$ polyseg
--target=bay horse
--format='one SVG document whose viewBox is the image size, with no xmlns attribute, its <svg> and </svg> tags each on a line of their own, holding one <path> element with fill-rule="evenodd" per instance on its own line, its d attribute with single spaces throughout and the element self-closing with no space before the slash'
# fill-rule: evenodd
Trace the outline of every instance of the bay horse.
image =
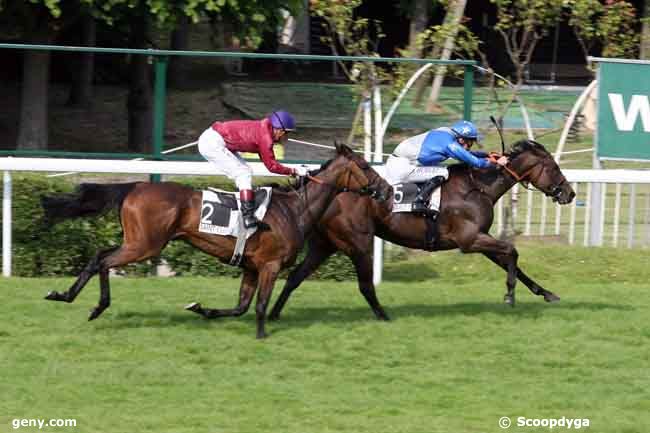
<svg viewBox="0 0 650 433">
<path fill-rule="evenodd" d="M 393 188 L 384 180 L 376 193 L 383 195 L 386 200 L 380 201 L 348 194 L 339 194 L 324 213 L 308 243 L 308 253 L 304 259 L 290 274 L 284 287 L 269 316 L 269 320 L 277 320 L 291 293 L 322 263 L 338 250 L 349 256 L 355 267 L 360 291 L 379 320 L 390 320 L 377 298 L 373 281 L 372 252 L 374 235 L 408 248 L 432 251 L 459 249 L 464 253 L 481 253 L 507 272 L 505 302 L 514 306 L 516 278 L 520 279 L 533 294 L 541 296 L 548 302 L 558 301 L 559 297 L 543 288 L 529 277 L 517 266 L 518 252 L 512 243 L 494 238 L 488 233 L 493 221 L 493 205 L 518 182 L 530 183 L 560 204 L 570 203 L 576 195 L 551 156 L 541 144 L 526 139 L 516 143 L 509 154 L 510 162 L 505 169 L 475 169 L 463 164 L 451 165 L 449 180 L 442 185 L 440 213 L 437 220 L 437 238 L 434 244 L 429 243 L 428 235 L 432 228 L 425 216 L 409 213 L 392 213 Z"/>
<path fill-rule="evenodd" d="M 155 183 L 137 182 L 124 184 L 82 184 L 75 193 L 42 198 L 46 221 L 55 222 L 68 218 L 96 215 L 117 207 L 123 231 L 122 245 L 98 252 L 82 271 L 72 286 L 65 292 L 50 291 L 45 299 L 72 303 L 90 278 L 98 272 L 100 280 L 100 301 L 90 313 L 89 320 L 96 319 L 110 304 L 109 269 L 157 256 L 170 240 L 181 239 L 226 263 L 232 258 L 236 241 L 234 237 L 198 232 L 203 193 L 173 182 Z M 205 309 L 198 303 L 191 303 L 185 308 L 209 319 L 226 316 L 239 316 L 247 312 L 254 293 L 258 291 L 256 306 L 257 338 L 266 338 L 265 321 L 267 307 L 275 281 L 281 269 L 293 264 L 307 236 L 335 196 L 342 191 L 354 191 L 359 195 L 371 190 L 370 178 L 376 181 L 382 180 L 365 160 L 345 145 L 336 145 L 337 156 L 322 166 L 320 171 L 311 181 L 293 189 L 274 188 L 264 221 L 268 226 L 268 230 L 256 232 L 247 242 L 241 265 L 243 272 L 237 307 L 230 309 Z"/>
</svg>

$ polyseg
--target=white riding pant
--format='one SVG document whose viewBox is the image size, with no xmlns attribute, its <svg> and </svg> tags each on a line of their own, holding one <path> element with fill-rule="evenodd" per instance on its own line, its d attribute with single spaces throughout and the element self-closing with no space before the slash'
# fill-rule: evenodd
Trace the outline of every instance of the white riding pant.
<svg viewBox="0 0 650 433">
<path fill-rule="evenodd" d="M 421 166 L 413 163 L 407 158 L 391 155 L 386 162 L 386 180 L 392 185 L 409 182 L 425 182 L 436 176 L 442 176 L 447 180 L 449 175 L 447 167 L 441 166 Z"/>
<path fill-rule="evenodd" d="M 210 127 L 203 132 L 198 141 L 198 148 L 201 155 L 214 166 L 218 173 L 225 175 L 236 183 L 238 190 L 248 190 L 252 189 L 252 170 L 240 156 L 237 152 L 233 152 L 228 149 L 222 136 L 216 131 Z"/>
</svg>

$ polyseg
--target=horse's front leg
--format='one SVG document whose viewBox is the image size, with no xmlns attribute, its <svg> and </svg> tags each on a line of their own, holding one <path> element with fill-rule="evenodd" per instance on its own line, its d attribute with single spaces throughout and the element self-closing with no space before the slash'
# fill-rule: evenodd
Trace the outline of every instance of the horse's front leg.
<svg viewBox="0 0 650 433">
<path fill-rule="evenodd" d="M 516 249 L 511 243 L 495 239 L 488 234 L 484 233 L 478 233 L 472 240 L 464 244 L 460 244 L 461 250 L 465 253 L 479 252 L 485 254 L 490 254 L 502 256 L 503 264 L 507 272 L 507 279 L 506 281 L 507 291 L 504 297 L 504 302 L 514 307 L 515 303 L 515 288 L 517 277 L 517 267 L 518 253 Z"/>
<path fill-rule="evenodd" d="M 357 275 L 359 289 L 374 313 L 377 319 L 386 321 L 390 320 L 389 317 L 379 302 L 377 297 L 373 280 L 373 266 L 371 260 L 371 256 L 368 254 L 359 253 L 351 256 Z"/>
<path fill-rule="evenodd" d="M 266 310 L 270 299 L 273 288 L 281 267 L 280 261 L 266 263 L 259 273 L 258 289 L 258 293 L 256 305 L 256 311 L 257 331 L 256 336 L 259 340 L 267 336 L 265 330 Z"/>
<path fill-rule="evenodd" d="M 185 309 L 199 314 L 208 319 L 230 316 L 240 316 L 244 314 L 248 311 L 252 298 L 257 288 L 258 278 L 257 272 L 252 270 L 244 270 L 241 283 L 238 304 L 235 308 L 229 309 L 217 309 L 203 308 L 200 303 L 196 302 L 187 305 Z"/>
<path fill-rule="evenodd" d="M 560 300 L 560 297 L 552 292 L 545 289 L 529 277 L 517 266 L 517 278 L 528 287 L 530 291 L 534 294 L 539 296 L 543 296 L 546 302 L 555 302 Z M 498 265 L 505 270 L 507 270 L 507 267 L 503 260 L 501 256 L 489 253 L 484 253 L 485 256 L 493 262 Z"/>
<path fill-rule="evenodd" d="M 336 247 L 326 240 L 319 234 L 315 233 L 309 241 L 309 246 L 308 251 L 303 261 L 291 271 L 280 295 L 276 301 L 268 317 L 270 321 L 278 320 L 285 305 L 294 290 L 307 278 L 327 259 L 336 251 Z"/>
</svg>

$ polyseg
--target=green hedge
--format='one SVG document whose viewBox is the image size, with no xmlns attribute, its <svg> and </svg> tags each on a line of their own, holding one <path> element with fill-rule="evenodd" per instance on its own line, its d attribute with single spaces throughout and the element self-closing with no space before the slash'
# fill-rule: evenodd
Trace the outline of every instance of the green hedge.
<svg viewBox="0 0 650 433">
<path fill-rule="evenodd" d="M 50 227 L 42 227 L 40 223 L 43 213 L 40 203 L 40 196 L 73 191 L 76 185 L 72 182 L 63 178 L 48 178 L 36 175 L 14 174 L 13 179 L 13 275 L 24 277 L 57 276 L 70 276 L 78 274 L 85 265 L 94 255 L 98 249 L 103 249 L 121 244 L 121 228 L 116 213 L 112 212 L 100 217 L 69 220 Z M 242 270 L 223 263 L 182 241 L 170 242 L 161 255 L 176 275 L 227 276 L 238 277 Z M 356 278 L 351 261 L 345 256 L 337 254 L 321 266 L 313 278 L 345 280 Z M 153 265 L 150 261 L 123 267 L 119 272 L 129 276 L 143 276 L 152 274 Z M 217 183 L 205 178 L 183 178 L 174 180 L 200 189 L 210 186 L 232 189 L 232 184 Z M 300 261 L 305 251 L 297 258 Z"/>
</svg>

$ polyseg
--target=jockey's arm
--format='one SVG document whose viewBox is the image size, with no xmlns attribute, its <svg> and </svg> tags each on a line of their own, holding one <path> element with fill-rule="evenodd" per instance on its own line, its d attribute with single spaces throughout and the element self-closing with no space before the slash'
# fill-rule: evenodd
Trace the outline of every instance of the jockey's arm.
<svg viewBox="0 0 650 433">
<path fill-rule="evenodd" d="M 270 146 L 265 144 L 259 146 L 259 154 L 262 161 L 267 169 L 271 172 L 276 174 L 285 175 L 295 175 L 295 170 L 291 168 L 285 166 L 281 164 L 276 160 L 275 155 L 273 151 L 272 142 Z"/>
<path fill-rule="evenodd" d="M 470 152 L 465 149 L 458 143 L 455 142 L 448 145 L 447 149 L 450 154 L 450 156 L 460 161 L 464 162 L 473 167 L 480 168 L 491 168 L 495 166 L 492 163 L 488 161 L 488 159 L 484 157 L 479 157 Z"/>
</svg>

